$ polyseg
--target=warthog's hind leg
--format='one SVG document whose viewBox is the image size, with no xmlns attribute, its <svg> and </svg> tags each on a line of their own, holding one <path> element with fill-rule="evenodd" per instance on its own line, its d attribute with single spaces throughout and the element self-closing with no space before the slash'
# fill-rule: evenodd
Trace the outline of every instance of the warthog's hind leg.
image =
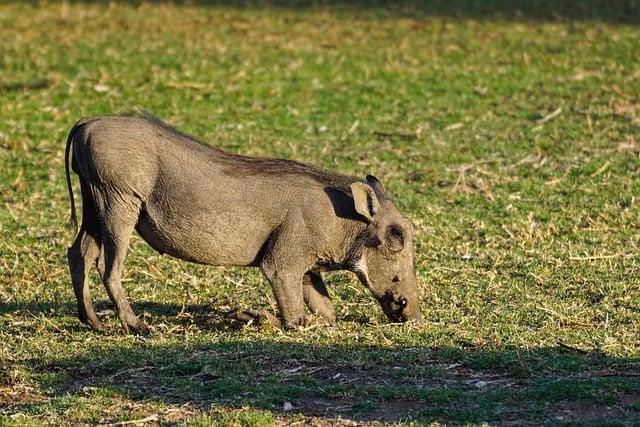
<svg viewBox="0 0 640 427">
<path fill-rule="evenodd" d="M 325 285 L 319 273 L 309 272 L 303 276 L 303 284 L 304 300 L 311 312 L 331 324 L 335 323 L 336 317 L 334 308 Z"/>
<path fill-rule="evenodd" d="M 139 207 L 136 202 L 125 203 L 118 200 L 111 200 L 106 203 L 103 215 L 104 220 L 102 226 L 102 239 L 104 255 L 104 271 L 102 271 L 102 279 L 110 298 L 116 307 L 121 323 L 126 332 L 145 336 L 149 331 L 147 325 L 136 316 L 127 298 L 121 283 L 121 278 L 132 232 L 137 221 Z"/>
<path fill-rule="evenodd" d="M 73 245 L 67 250 L 67 255 L 74 292 L 77 300 L 78 310 L 78 316 L 81 321 L 96 330 L 101 329 L 102 325 L 95 313 L 90 295 L 89 284 L 89 274 L 91 267 L 97 260 L 100 252 L 100 227 L 95 204 L 91 193 L 82 180 L 80 184 L 83 203 L 82 223 Z"/>
<path fill-rule="evenodd" d="M 78 316 L 81 321 L 96 330 L 101 329 L 102 325 L 95 313 L 93 305 L 91 300 L 89 286 L 89 272 L 93 263 L 97 260 L 99 253 L 99 248 L 96 235 L 88 234 L 84 222 L 72 246 L 68 249 L 67 254 L 74 292 L 77 300 L 78 312 Z"/>
</svg>

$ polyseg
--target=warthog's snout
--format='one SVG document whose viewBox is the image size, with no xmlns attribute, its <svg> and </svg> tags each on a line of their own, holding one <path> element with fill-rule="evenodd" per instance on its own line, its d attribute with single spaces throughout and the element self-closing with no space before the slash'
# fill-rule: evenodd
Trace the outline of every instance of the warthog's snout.
<svg viewBox="0 0 640 427">
<path fill-rule="evenodd" d="M 419 322 L 422 318 L 418 303 L 417 297 L 413 296 L 405 296 L 393 290 L 388 290 L 379 300 L 383 311 L 390 321 L 395 322 L 404 322 L 411 320 Z"/>
</svg>

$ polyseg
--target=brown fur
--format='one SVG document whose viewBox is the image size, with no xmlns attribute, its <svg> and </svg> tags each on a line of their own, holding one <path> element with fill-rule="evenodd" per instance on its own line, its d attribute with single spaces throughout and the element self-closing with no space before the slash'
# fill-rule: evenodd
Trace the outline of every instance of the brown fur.
<svg viewBox="0 0 640 427">
<path fill-rule="evenodd" d="M 218 162 L 225 166 L 225 172 L 235 176 L 242 175 L 246 176 L 255 175 L 302 175 L 334 188 L 349 191 L 349 186 L 358 179 L 326 171 L 311 165 L 308 165 L 291 160 L 272 158 L 261 158 L 241 155 L 227 152 L 198 140 L 191 136 L 187 135 L 175 128 L 148 114 L 144 113 L 140 117 L 152 124 L 161 130 L 181 139 L 188 144 L 196 143 L 205 151 L 211 151 L 216 157 Z"/>
<path fill-rule="evenodd" d="M 72 170 L 79 175 L 83 202 L 83 221 L 75 241 L 67 253 L 81 320 L 94 328 L 101 326 L 94 312 L 89 293 L 87 275 L 92 264 L 96 263 L 108 293 L 115 305 L 125 331 L 145 333 L 146 327 L 133 312 L 121 284 L 121 276 L 131 233 L 135 230 L 156 250 L 184 260 L 213 265 L 258 266 L 271 283 L 285 327 L 305 324 L 304 302 L 316 314 L 331 322 L 336 321 L 333 307 L 320 275 L 321 271 L 343 269 L 354 271 L 379 301 L 390 320 L 404 320 L 420 316 L 413 264 L 412 232 L 410 223 L 399 213 L 377 179 L 371 176 L 364 181 L 288 160 L 249 157 L 228 153 L 198 141 L 150 116 L 134 117 L 112 116 L 81 120 L 72 128 L 67 141 L 65 167 L 74 223 L 75 211 L 67 157 L 73 152 Z"/>
</svg>

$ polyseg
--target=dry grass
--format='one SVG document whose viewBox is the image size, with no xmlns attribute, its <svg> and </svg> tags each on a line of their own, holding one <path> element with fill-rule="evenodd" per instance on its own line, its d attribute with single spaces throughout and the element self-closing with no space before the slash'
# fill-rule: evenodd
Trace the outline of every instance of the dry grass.
<svg viewBox="0 0 640 427">
<path fill-rule="evenodd" d="M 379 422 L 532 424 L 601 423 L 633 424 L 640 422 L 639 337 L 640 286 L 639 189 L 640 39 L 634 6 L 620 16 L 596 2 L 581 2 L 572 15 L 567 1 L 546 9 L 558 14 L 543 15 L 529 2 L 491 2 L 471 8 L 463 0 L 422 8 L 412 2 L 393 9 L 366 4 L 299 7 L 196 3 L 192 5 L 67 2 L 35 6 L 13 1 L 0 6 L 0 309 L 0 425 L 145 423 L 256 425 L 310 423 L 318 425 Z M 420 325 L 387 325 L 373 299 L 348 273 L 330 276 L 340 322 L 336 327 L 290 332 L 229 324 L 220 314 L 234 306 L 274 308 L 270 289 L 257 271 L 196 266 L 161 257 L 136 238 L 128 259 L 125 284 L 137 310 L 154 329 L 148 340 L 123 336 L 100 284 L 95 280 L 94 294 L 108 327 L 106 333 L 92 333 L 78 323 L 66 265 L 68 203 L 63 176 L 63 142 L 72 123 L 82 116 L 114 113 L 134 108 L 146 109 L 204 139 L 233 152 L 291 158 L 358 175 L 372 172 L 381 178 L 418 229 L 416 244 L 425 322 Z"/>
</svg>

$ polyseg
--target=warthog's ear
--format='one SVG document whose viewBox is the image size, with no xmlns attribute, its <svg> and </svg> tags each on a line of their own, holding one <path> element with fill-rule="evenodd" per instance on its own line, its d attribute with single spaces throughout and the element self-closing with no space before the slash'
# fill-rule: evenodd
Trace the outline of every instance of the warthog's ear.
<svg viewBox="0 0 640 427">
<path fill-rule="evenodd" d="M 370 185 L 360 182 L 356 182 L 350 185 L 353 196 L 355 210 L 371 222 L 379 207 L 379 202 L 372 187 Z"/>
<path fill-rule="evenodd" d="M 372 188 L 380 193 L 385 193 L 385 189 L 383 185 L 379 179 L 372 175 L 366 175 L 366 180 Z"/>
</svg>

